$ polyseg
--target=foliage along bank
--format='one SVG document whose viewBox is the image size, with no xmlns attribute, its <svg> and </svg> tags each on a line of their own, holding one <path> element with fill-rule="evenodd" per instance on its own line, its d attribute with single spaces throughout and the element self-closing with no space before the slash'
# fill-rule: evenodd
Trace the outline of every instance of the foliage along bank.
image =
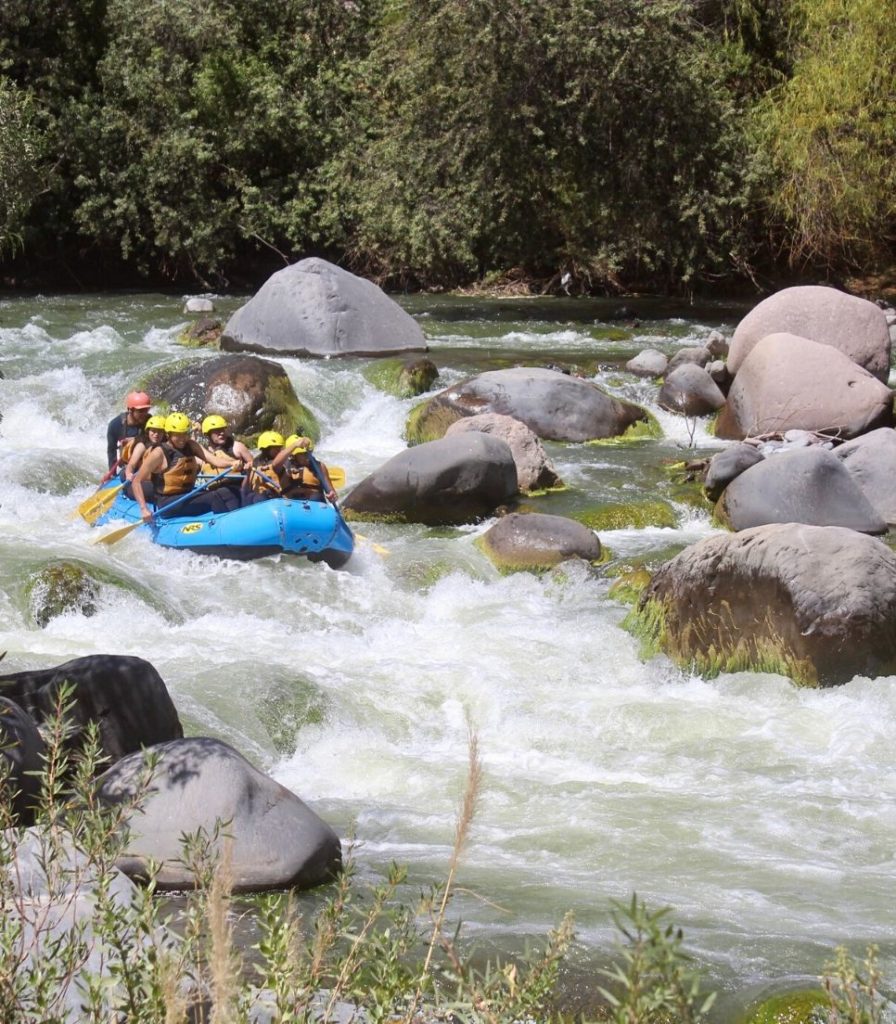
<svg viewBox="0 0 896 1024">
<path fill-rule="evenodd" d="M 254 284 L 285 262 L 316 252 L 393 287 L 453 287 L 513 274 L 547 288 L 587 292 L 636 286 L 684 291 L 776 273 L 788 262 L 836 273 L 886 268 L 893 257 L 896 114 L 886 75 L 896 56 L 896 27 L 876 0 L 557 0 L 439 0 L 292 0 L 260 6 L 248 0 L 171 0 L 149 5 L 132 0 L 7 0 L 0 10 L 0 270 L 6 283 L 178 281 L 217 287 Z"/>
</svg>

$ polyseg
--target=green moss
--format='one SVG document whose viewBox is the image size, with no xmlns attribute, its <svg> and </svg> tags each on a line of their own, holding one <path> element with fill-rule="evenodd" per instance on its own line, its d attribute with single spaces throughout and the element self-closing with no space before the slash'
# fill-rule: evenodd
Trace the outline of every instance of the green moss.
<svg viewBox="0 0 896 1024">
<path fill-rule="evenodd" d="M 408 521 L 404 514 L 395 512 L 389 513 L 376 513 L 368 511 L 352 509 L 344 506 L 341 510 L 344 519 L 348 521 L 363 522 L 370 522 L 388 524 L 406 524 Z"/>
<path fill-rule="evenodd" d="M 663 434 L 661 426 L 655 416 L 646 409 L 642 409 L 643 417 L 630 424 L 622 434 L 611 437 L 592 439 L 584 443 L 594 445 L 612 445 L 642 440 L 663 438 Z"/>
<path fill-rule="evenodd" d="M 411 446 L 442 438 L 450 425 L 463 417 L 461 413 L 436 398 L 419 404 L 410 411 L 405 428 L 405 437 Z"/>
<path fill-rule="evenodd" d="M 740 1024 L 824 1024 L 828 1019 L 827 1011 L 831 1004 L 828 996 L 822 989 L 811 989 L 779 994 L 765 1000 L 750 1011 Z"/>
<path fill-rule="evenodd" d="M 656 500 L 614 505 L 603 505 L 574 514 L 573 518 L 597 532 L 628 528 L 663 527 L 675 528 L 678 524 L 677 517 L 673 507 L 664 501 Z"/>
<path fill-rule="evenodd" d="M 629 341 L 632 337 L 632 331 L 613 326 L 606 327 L 594 327 L 590 331 L 591 336 L 597 340 L 618 341 Z"/>
<path fill-rule="evenodd" d="M 643 567 L 639 567 L 617 575 L 617 577 L 609 589 L 609 597 L 621 603 L 633 605 L 638 601 L 643 590 L 649 584 L 652 577 L 650 571 Z"/>
<path fill-rule="evenodd" d="M 732 618 L 723 601 L 712 629 L 725 635 L 716 642 L 707 642 L 700 622 L 693 622 L 674 629 L 669 629 L 669 611 L 664 601 L 651 598 L 632 609 L 623 621 L 622 626 L 639 641 L 641 658 L 648 659 L 661 651 L 680 667 L 706 678 L 713 678 L 721 674 L 748 671 L 788 676 L 797 686 L 814 687 L 818 685 L 817 670 L 810 660 L 797 657 L 785 642 L 772 622 L 767 620 L 761 628 L 746 633 L 735 626 L 725 627 L 725 617 Z"/>
<path fill-rule="evenodd" d="M 451 573 L 455 568 L 454 564 L 446 560 L 424 561 L 413 561 L 402 569 L 401 574 L 406 580 L 421 590 L 428 590 L 442 579 Z"/>
<path fill-rule="evenodd" d="M 388 394 L 398 397 L 406 397 L 401 395 L 399 379 L 404 362 L 397 358 L 379 360 L 366 367 L 362 371 L 363 376 L 374 386 Z"/>
<path fill-rule="evenodd" d="M 285 376 L 271 378 L 265 391 L 265 402 L 260 416 L 261 430 L 275 430 L 286 436 L 293 433 L 298 433 L 311 437 L 316 443 L 320 438 L 320 426 L 314 415 L 297 397 L 290 381 Z"/>
<path fill-rule="evenodd" d="M 437 370 L 429 359 L 408 360 L 399 358 L 381 359 L 366 367 L 362 372 L 364 377 L 377 388 L 398 398 L 409 398 L 423 393 L 431 388 L 438 374 Z"/>
</svg>

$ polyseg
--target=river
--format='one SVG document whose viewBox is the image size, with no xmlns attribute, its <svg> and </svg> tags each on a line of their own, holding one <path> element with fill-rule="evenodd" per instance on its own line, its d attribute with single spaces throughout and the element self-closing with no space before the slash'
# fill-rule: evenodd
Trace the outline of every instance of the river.
<svg viewBox="0 0 896 1024">
<path fill-rule="evenodd" d="M 363 542 L 343 572 L 285 557 L 244 564 L 157 548 L 138 533 L 111 547 L 90 545 L 91 529 L 70 514 L 104 472 L 105 426 L 140 375 L 170 360 L 215 354 L 184 351 L 174 339 L 185 321 L 180 295 L 6 296 L 0 305 L 0 643 L 6 671 L 48 666 L 92 652 L 138 655 L 153 662 L 170 688 L 187 732 L 224 738 L 307 801 L 343 835 L 355 833 L 360 874 L 376 879 L 393 859 L 410 867 L 409 894 L 444 878 L 466 771 L 468 721 L 478 733 L 485 783 L 451 911 L 483 949 L 518 950 L 574 909 L 578 928 L 570 975 L 589 985 L 613 941 L 610 905 L 635 891 L 653 907 L 669 906 L 710 986 L 720 990 L 719 1020 L 757 991 L 816 979 L 836 945 L 880 944 L 885 974 L 894 978 L 896 903 L 892 898 L 896 841 L 896 689 L 893 678 L 857 678 L 836 690 L 801 690 L 779 676 L 738 673 L 703 682 L 658 657 L 643 663 L 605 576 L 499 576 L 473 543 L 488 524 L 453 529 L 363 524 L 360 530 L 388 555 Z M 613 561 L 658 561 L 715 531 L 707 510 L 679 500 L 663 464 L 719 448 L 702 421 L 695 426 L 656 408 L 657 387 L 621 372 L 625 360 L 647 345 L 670 353 L 719 329 L 729 334 L 745 309 L 718 305 L 672 309 L 656 301 L 624 300 L 633 310 L 615 320 L 620 301 L 494 300 L 416 296 L 401 300 L 425 330 L 443 387 L 479 370 L 526 363 L 570 365 L 657 413 L 665 437 L 621 445 L 546 445 L 569 490 L 525 503 L 532 509 L 565 514 L 595 503 L 663 498 L 675 509 L 677 526 L 602 532 Z M 321 457 L 345 469 L 350 485 L 404 447 L 403 425 L 413 403 L 379 393 L 362 374 L 370 360 L 280 360 L 322 426 Z M 96 615 L 69 614 L 38 628 L 27 595 L 30 574 L 58 559 L 79 560 L 103 580 Z M 224 317 L 240 303 L 238 297 L 215 298 Z"/>
</svg>

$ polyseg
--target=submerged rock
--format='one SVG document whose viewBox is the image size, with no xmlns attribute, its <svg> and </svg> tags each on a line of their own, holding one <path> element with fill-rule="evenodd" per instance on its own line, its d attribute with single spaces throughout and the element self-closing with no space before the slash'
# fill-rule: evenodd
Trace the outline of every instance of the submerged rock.
<svg viewBox="0 0 896 1024">
<path fill-rule="evenodd" d="M 370 382 L 383 391 L 400 398 L 407 398 L 417 396 L 431 389 L 438 376 L 438 369 L 431 359 L 425 357 L 413 359 L 402 359 L 398 358 L 379 360 L 364 371 L 364 375 Z"/>
<path fill-rule="evenodd" d="M 479 545 L 495 566 L 502 571 L 539 571 L 549 569 L 561 562 L 578 557 L 592 563 L 601 558 L 602 550 L 600 540 L 593 531 L 572 519 L 556 515 L 512 513 L 503 517 L 480 538 Z"/>
<path fill-rule="evenodd" d="M 96 614 L 99 592 L 99 585 L 80 564 L 67 562 L 51 563 L 30 576 L 27 586 L 27 593 L 30 610 L 36 624 L 43 628 L 53 619 L 68 612 L 76 612 L 86 617 Z"/>
<path fill-rule="evenodd" d="M 706 676 L 743 670 L 780 673 L 803 685 L 836 685 L 859 675 L 876 676 L 896 673 L 896 555 L 881 541 L 849 529 L 788 523 L 757 527 L 737 533 L 709 537 L 685 549 L 658 570 L 625 624 L 645 642 L 645 654 L 658 648 L 682 666 Z"/>
</svg>

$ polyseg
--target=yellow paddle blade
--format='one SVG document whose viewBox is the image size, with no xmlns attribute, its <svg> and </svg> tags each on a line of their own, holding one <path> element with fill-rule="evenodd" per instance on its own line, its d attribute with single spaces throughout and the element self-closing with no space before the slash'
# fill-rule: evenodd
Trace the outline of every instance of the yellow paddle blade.
<svg viewBox="0 0 896 1024">
<path fill-rule="evenodd" d="M 122 526 L 95 538 L 90 543 L 94 545 L 99 544 L 113 545 L 125 537 L 138 527 L 144 524 L 141 519 L 140 521 Z"/>
<path fill-rule="evenodd" d="M 77 508 L 75 514 L 80 516 L 91 525 L 111 507 L 123 486 L 120 484 L 114 487 L 101 489 L 82 502 Z"/>
<path fill-rule="evenodd" d="M 391 553 L 388 549 L 374 542 L 365 536 L 353 530 L 355 537 L 363 542 L 368 543 L 377 554 L 384 557 L 388 557 Z"/>
<path fill-rule="evenodd" d="M 346 485 L 346 477 L 345 470 L 341 467 L 328 465 L 327 469 L 329 473 L 330 479 L 335 489 L 340 489 Z"/>
</svg>

